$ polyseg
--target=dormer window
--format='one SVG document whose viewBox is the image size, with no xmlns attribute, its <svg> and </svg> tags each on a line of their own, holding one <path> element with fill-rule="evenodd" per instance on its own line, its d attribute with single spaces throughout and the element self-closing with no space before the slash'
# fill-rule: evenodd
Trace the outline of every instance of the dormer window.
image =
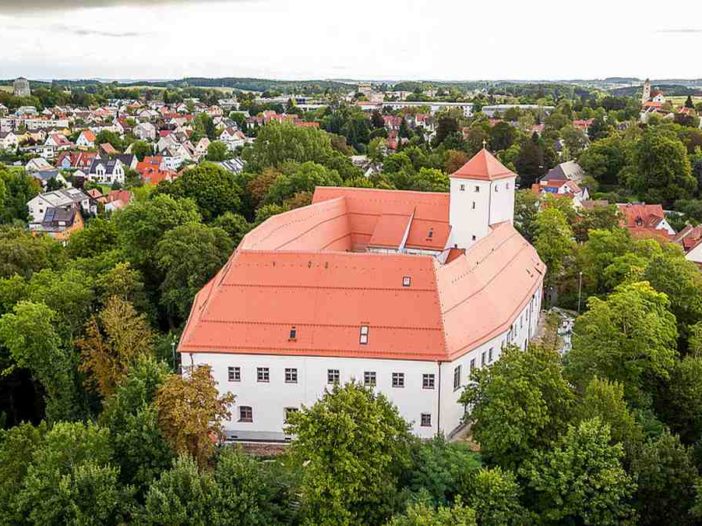
<svg viewBox="0 0 702 526">
<path fill-rule="evenodd" d="M 297 332 L 297 330 L 295 326 L 293 326 L 290 328 L 289 335 L 289 339 L 292 340 L 296 340 Z"/>
<path fill-rule="evenodd" d="M 411 285 L 411 277 L 409 276 L 405 276 L 404 275 L 402 285 L 403 283 L 403 287 L 410 287 Z"/>
<path fill-rule="evenodd" d="M 369 327 L 366 325 L 362 325 L 360 328 L 360 336 L 359 343 L 362 345 L 366 345 L 368 342 L 369 331 Z"/>
<path fill-rule="evenodd" d="M 430 228 L 428 232 L 428 235 L 426 236 L 430 239 L 433 238 L 433 228 Z"/>
</svg>

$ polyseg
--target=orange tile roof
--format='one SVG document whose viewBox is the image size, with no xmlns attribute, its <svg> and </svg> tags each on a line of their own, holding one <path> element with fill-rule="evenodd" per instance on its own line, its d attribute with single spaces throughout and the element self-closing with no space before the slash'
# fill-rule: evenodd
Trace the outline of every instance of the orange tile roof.
<svg viewBox="0 0 702 526">
<path fill-rule="evenodd" d="M 450 176 L 458 178 L 484 180 L 492 181 L 507 178 L 516 177 L 516 175 L 506 167 L 495 157 L 484 148 L 469 161 Z"/>
<path fill-rule="evenodd" d="M 315 191 L 312 205 L 274 216 L 246 235 L 221 271 L 198 293 L 180 343 L 179 352 L 193 352 L 356 357 L 415 360 L 452 360 L 503 331 L 540 286 L 545 267 L 534 250 L 508 222 L 495 226 L 492 232 L 465 252 L 453 251 L 450 263 L 442 264 L 432 256 L 354 252 L 368 245 L 380 225 L 379 237 L 397 239 L 398 225 L 405 224 L 417 221 L 417 236 L 426 235 L 427 227 L 436 229 L 433 238 L 443 236 L 442 250 L 448 237 L 448 194 L 323 187 Z M 368 344 L 359 343 L 360 326 L 369 325 Z M 290 327 L 297 328 L 297 339 L 289 340 Z M 411 286 L 403 286 L 404 277 L 411 277 Z"/>
<path fill-rule="evenodd" d="M 622 214 L 624 226 L 631 228 L 652 227 L 656 227 L 660 222 L 664 220 L 665 216 L 662 206 L 659 204 L 626 203 L 616 205 Z"/>
<path fill-rule="evenodd" d="M 376 247 L 391 247 L 397 249 L 400 247 L 408 232 L 408 228 L 412 219 L 412 215 L 406 215 L 384 214 L 379 217 L 368 245 Z"/>
</svg>

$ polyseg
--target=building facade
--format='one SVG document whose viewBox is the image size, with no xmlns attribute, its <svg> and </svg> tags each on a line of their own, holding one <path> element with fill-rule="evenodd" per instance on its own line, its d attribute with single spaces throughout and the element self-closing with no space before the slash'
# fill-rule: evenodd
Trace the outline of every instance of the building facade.
<svg viewBox="0 0 702 526">
<path fill-rule="evenodd" d="M 498 360 L 505 345 L 512 344 L 524 349 L 537 330 L 545 266 L 529 243 L 512 226 L 515 176 L 484 149 L 451 177 L 450 193 L 429 193 L 350 188 L 318 187 L 311 205 L 274 216 L 246 235 L 224 268 L 198 293 L 179 346 L 184 374 L 194 366 L 211 365 L 219 390 L 237 395 L 230 421 L 225 423 L 225 434 L 236 440 L 286 440 L 285 424 L 288 413 L 313 404 L 332 384 L 354 380 L 386 394 L 419 437 L 429 438 L 440 432 L 448 436 L 460 428 L 464 409 L 457 401 L 473 370 Z"/>
</svg>

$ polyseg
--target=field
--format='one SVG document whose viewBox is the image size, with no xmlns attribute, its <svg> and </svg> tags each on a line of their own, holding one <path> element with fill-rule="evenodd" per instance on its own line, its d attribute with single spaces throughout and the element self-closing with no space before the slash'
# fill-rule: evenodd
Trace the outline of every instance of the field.
<svg viewBox="0 0 702 526">
<path fill-rule="evenodd" d="M 676 107 L 684 105 L 684 104 L 688 96 L 666 96 L 666 101 L 669 101 Z M 694 104 L 702 103 L 702 96 L 691 96 Z"/>
</svg>

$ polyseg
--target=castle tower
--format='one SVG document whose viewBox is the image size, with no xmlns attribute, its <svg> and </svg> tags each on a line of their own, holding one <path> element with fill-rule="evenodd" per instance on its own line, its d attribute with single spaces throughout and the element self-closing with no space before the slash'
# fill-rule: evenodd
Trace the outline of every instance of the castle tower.
<svg viewBox="0 0 702 526">
<path fill-rule="evenodd" d="M 488 234 L 492 225 L 506 221 L 513 222 L 516 175 L 506 167 L 484 147 L 479 153 L 458 170 L 450 175 L 450 199 L 449 222 L 452 228 L 449 246 L 455 246 L 459 248 L 467 248 Z"/>
<path fill-rule="evenodd" d="M 20 77 L 13 82 L 13 92 L 14 96 L 19 97 L 26 97 L 31 95 L 30 85 L 26 78 Z"/>
<path fill-rule="evenodd" d="M 643 85 L 643 89 L 641 103 L 642 105 L 649 101 L 651 98 L 651 83 L 649 79 L 648 78 L 644 81 Z"/>
</svg>

